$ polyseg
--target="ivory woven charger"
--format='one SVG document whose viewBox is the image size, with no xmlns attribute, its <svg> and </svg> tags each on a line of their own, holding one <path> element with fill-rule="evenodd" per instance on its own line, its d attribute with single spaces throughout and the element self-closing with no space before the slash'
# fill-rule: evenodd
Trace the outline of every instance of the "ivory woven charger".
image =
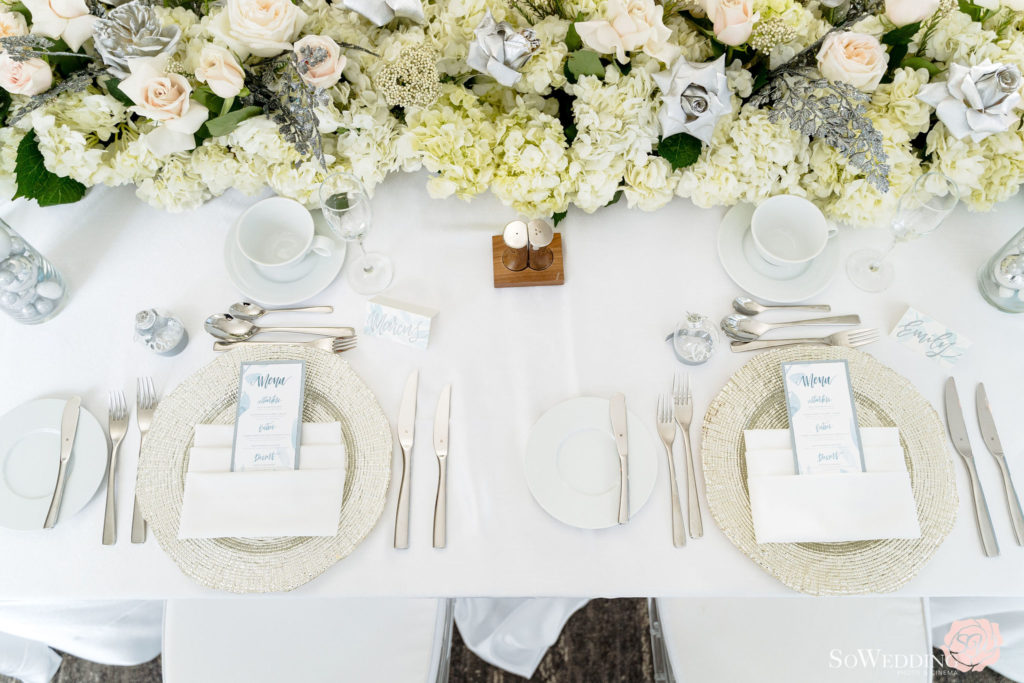
<svg viewBox="0 0 1024 683">
<path fill-rule="evenodd" d="M 734 375 L 710 405 L 703 424 L 702 456 L 708 501 L 714 519 L 732 543 L 774 577 L 795 590 L 816 595 L 838 595 L 894 591 L 912 578 L 934 554 L 954 525 L 958 501 L 953 465 L 943 426 L 935 410 L 908 381 L 866 353 L 853 349 L 802 345 L 759 354 Z M 841 543 L 780 543 L 756 544 L 747 485 L 743 431 L 747 429 L 789 429 L 780 364 L 787 361 L 847 359 L 860 427 L 898 426 L 922 533 L 919 539 L 895 539 Z"/>
<path fill-rule="evenodd" d="M 306 347 L 276 345 L 260 346 L 252 345 L 228 352 L 192 375 L 159 403 L 150 432 L 143 443 L 138 472 L 137 494 L 142 513 L 159 544 L 186 574 L 204 586 L 238 593 L 289 591 L 313 579 L 351 552 L 365 538 L 382 514 L 391 472 L 392 441 L 389 423 L 374 395 L 345 361 L 332 354 Z M 347 471 L 337 536 L 329 537 L 178 539 L 178 531 L 188 459 L 196 425 L 234 423 L 241 361 L 300 359 L 306 361 L 306 381 L 303 420 L 307 422 L 340 421 L 346 449 Z"/>
</svg>

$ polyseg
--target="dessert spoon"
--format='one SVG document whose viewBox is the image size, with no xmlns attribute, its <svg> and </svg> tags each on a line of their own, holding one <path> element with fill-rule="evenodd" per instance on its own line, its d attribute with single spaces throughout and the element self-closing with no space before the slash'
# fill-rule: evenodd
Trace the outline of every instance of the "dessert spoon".
<svg viewBox="0 0 1024 683">
<path fill-rule="evenodd" d="M 288 332 L 337 337 L 353 336 L 356 332 L 350 327 L 259 327 L 250 321 L 238 319 L 229 314 L 216 314 L 209 317 L 205 322 L 205 328 L 212 336 L 229 341 L 242 341 L 247 340 L 262 332 Z"/>
<path fill-rule="evenodd" d="M 756 320 L 744 315 L 734 314 L 725 317 L 721 323 L 722 330 L 729 337 L 742 341 L 753 341 L 773 329 L 796 326 L 809 325 L 851 325 L 860 323 L 860 317 L 856 315 L 835 316 L 786 322 L 768 323 Z"/>
<path fill-rule="evenodd" d="M 832 308 L 828 305 L 765 305 L 748 297 L 742 296 L 738 296 L 733 301 L 733 309 L 739 313 L 752 316 L 768 311 L 775 310 L 805 310 L 829 312 Z"/>
</svg>

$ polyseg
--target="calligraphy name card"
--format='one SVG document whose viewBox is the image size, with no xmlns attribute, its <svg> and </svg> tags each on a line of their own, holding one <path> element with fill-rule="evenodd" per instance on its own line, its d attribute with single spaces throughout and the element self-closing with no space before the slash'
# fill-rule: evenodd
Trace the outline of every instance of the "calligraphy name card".
<svg viewBox="0 0 1024 683">
<path fill-rule="evenodd" d="M 386 338 L 401 344 L 420 349 L 427 349 L 432 320 L 437 314 L 436 310 L 395 300 L 387 297 L 376 296 L 367 303 L 367 314 L 363 332 L 366 336 Z"/>
<path fill-rule="evenodd" d="M 891 336 L 901 344 L 937 362 L 944 367 L 951 368 L 966 352 L 973 342 L 967 338 L 912 307 L 909 307 L 892 331 Z"/>
<path fill-rule="evenodd" d="M 299 361 L 264 361 L 241 363 L 239 393 L 232 452 L 232 471 L 271 470 L 295 469 L 298 463 L 304 390 L 305 362 Z"/>
</svg>

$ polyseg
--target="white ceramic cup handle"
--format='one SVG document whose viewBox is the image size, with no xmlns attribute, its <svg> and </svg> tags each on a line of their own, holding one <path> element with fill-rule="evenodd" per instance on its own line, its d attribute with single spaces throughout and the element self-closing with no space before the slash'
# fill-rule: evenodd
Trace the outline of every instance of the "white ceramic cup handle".
<svg viewBox="0 0 1024 683">
<path fill-rule="evenodd" d="M 835 237 L 839 232 L 839 227 L 831 222 L 827 222 L 827 235 L 828 239 Z"/>
<path fill-rule="evenodd" d="M 331 256 L 334 250 L 335 246 L 334 242 L 326 236 L 319 235 L 314 237 L 312 244 L 311 250 L 318 255 L 325 257 Z"/>
</svg>

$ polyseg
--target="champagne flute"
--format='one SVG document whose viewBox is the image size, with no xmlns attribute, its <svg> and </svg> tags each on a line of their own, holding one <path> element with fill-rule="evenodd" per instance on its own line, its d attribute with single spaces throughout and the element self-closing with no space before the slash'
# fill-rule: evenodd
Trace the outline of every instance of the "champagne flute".
<svg viewBox="0 0 1024 683">
<path fill-rule="evenodd" d="M 361 253 L 349 269 L 348 280 L 353 289 L 360 294 L 372 294 L 382 291 L 390 284 L 393 274 L 392 261 L 385 255 L 366 251 L 363 244 L 371 225 L 372 217 L 370 202 L 366 189 L 359 179 L 347 172 L 336 172 L 325 178 L 320 189 L 320 200 L 323 214 L 332 231 L 344 241 L 357 243 Z"/>
<path fill-rule="evenodd" d="M 918 177 L 911 188 L 899 200 L 896 213 L 889 225 L 893 237 L 889 247 L 883 251 L 872 249 L 859 250 L 851 254 L 846 263 L 847 274 L 854 285 L 867 292 L 880 292 L 889 287 L 894 279 L 894 269 L 887 257 L 898 244 L 918 238 L 935 230 L 954 209 L 959 200 L 957 185 L 941 172 L 931 171 Z"/>
</svg>

